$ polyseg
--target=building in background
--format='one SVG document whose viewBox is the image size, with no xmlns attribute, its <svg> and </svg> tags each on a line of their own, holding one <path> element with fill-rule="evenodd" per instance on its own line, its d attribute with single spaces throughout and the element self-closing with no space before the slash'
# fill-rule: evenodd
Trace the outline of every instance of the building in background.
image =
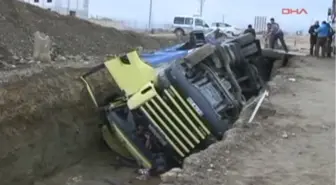
<svg viewBox="0 0 336 185">
<path fill-rule="evenodd" d="M 255 16 L 254 23 L 254 28 L 257 33 L 264 33 L 267 29 L 267 16 Z"/>
<path fill-rule="evenodd" d="M 89 17 L 89 0 L 20 0 L 20 1 L 32 4 L 40 7 L 45 9 L 49 9 L 53 11 L 55 11 L 61 14 L 68 15 L 73 15 L 84 19 L 88 19 Z"/>
</svg>

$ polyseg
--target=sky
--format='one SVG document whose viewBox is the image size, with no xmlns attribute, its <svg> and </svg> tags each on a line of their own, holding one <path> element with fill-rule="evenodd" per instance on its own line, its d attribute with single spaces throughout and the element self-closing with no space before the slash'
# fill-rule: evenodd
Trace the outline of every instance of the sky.
<svg viewBox="0 0 336 185">
<path fill-rule="evenodd" d="M 327 9 L 331 6 L 332 0 L 254 0 L 205 0 L 203 15 L 204 20 L 209 24 L 213 22 L 224 20 L 226 23 L 245 28 L 249 23 L 253 25 L 255 16 L 266 16 L 269 18 L 274 17 L 284 30 L 288 31 L 305 30 L 316 20 L 322 21 L 327 19 Z M 149 0 L 91 0 L 89 4 L 89 15 L 94 16 L 101 16 L 119 20 L 128 20 L 126 21 L 137 23 L 137 26 L 148 24 L 149 10 Z M 199 13 L 199 0 L 171 0 L 167 1 L 159 0 L 153 0 L 152 17 L 152 25 L 165 24 L 171 24 L 174 16 L 178 15 L 191 16 Z M 304 8 L 308 14 L 294 15 L 282 15 L 282 8 L 300 9 Z"/>
</svg>

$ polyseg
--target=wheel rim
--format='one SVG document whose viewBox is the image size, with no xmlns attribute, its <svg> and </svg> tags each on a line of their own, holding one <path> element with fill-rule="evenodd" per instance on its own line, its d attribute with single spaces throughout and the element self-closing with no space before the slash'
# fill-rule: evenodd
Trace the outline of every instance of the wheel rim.
<svg viewBox="0 0 336 185">
<path fill-rule="evenodd" d="M 183 32 L 181 30 L 177 30 L 175 34 L 178 36 L 182 36 Z"/>
</svg>

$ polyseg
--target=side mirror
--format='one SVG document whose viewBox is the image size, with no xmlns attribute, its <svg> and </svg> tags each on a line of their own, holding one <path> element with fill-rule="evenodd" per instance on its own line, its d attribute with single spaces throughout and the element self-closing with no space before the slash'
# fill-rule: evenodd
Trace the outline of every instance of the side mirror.
<svg viewBox="0 0 336 185">
<path fill-rule="evenodd" d="M 208 24 L 204 24 L 204 27 L 209 28 L 209 25 Z"/>
</svg>

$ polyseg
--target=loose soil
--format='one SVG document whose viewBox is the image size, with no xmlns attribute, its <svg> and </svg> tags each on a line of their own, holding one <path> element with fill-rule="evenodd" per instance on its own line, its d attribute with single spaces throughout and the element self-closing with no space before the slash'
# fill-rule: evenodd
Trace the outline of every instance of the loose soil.
<svg viewBox="0 0 336 185">
<path fill-rule="evenodd" d="M 0 0 L 0 55 L 8 55 L 8 53 L 24 57 L 32 55 L 33 43 L 33 36 L 34 32 L 39 31 L 49 35 L 53 42 L 53 49 L 57 50 L 57 53 L 64 55 L 79 55 L 83 54 L 91 56 L 110 54 L 117 54 L 128 51 L 136 47 L 141 46 L 147 49 L 155 49 L 175 43 L 176 39 L 172 38 L 154 37 L 130 31 L 120 31 L 114 28 L 103 27 L 84 20 L 69 16 L 63 16 L 56 13 L 39 8 L 35 6 L 17 1 L 9 0 Z"/>
<path fill-rule="evenodd" d="M 112 173 L 121 180 L 126 179 L 130 180 L 132 175 L 135 177 L 134 168 L 126 168 L 120 169 L 120 165 L 114 154 L 102 143 L 98 125 L 101 120 L 85 90 L 79 76 L 86 72 L 92 67 L 102 62 L 105 55 L 116 54 L 128 51 L 141 45 L 145 49 L 155 49 L 170 45 L 177 42 L 172 38 L 152 37 L 130 31 L 121 31 L 96 25 L 87 21 L 68 16 L 62 16 L 56 13 L 44 10 L 34 6 L 17 1 L 7 0 L 0 0 L 0 147 L 0 181 L 2 185 L 18 185 L 49 184 L 68 184 L 72 182 L 71 170 L 79 168 L 82 164 L 91 176 L 98 177 L 98 171 L 107 172 L 111 177 Z M 54 51 L 65 58 L 61 61 L 55 61 L 51 63 L 40 63 L 31 59 L 33 43 L 33 34 L 37 30 L 45 33 L 52 39 Z M 96 162 L 100 169 L 105 165 L 105 170 L 93 169 Z M 80 55 L 79 60 L 73 58 L 74 55 Z M 66 173 L 66 177 L 62 178 L 62 172 Z M 100 82 L 99 76 L 95 81 Z M 6 64 L 4 69 L 1 64 Z M 76 174 L 72 174 L 77 178 Z"/>
</svg>

